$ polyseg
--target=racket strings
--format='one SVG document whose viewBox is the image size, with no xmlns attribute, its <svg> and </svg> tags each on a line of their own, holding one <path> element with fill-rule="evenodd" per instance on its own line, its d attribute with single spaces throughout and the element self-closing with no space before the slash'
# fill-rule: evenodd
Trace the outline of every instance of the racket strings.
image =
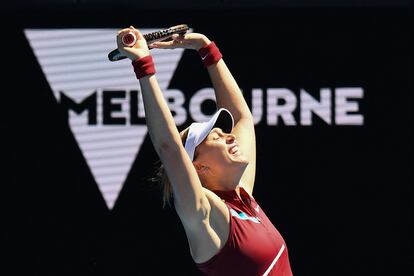
<svg viewBox="0 0 414 276">
<path fill-rule="evenodd" d="M 167 38 L 173 34 L 184 33 L 189 29 L 187 25 L 183 25 L 185 26 L 175 27 L 171 28 L 155 32 L 151 33 L 148 33 L 143 35 L 145 39 L 148 43 L 150 43 L 156 40 L 161 40 L 159 39 Z"/>
</svg>

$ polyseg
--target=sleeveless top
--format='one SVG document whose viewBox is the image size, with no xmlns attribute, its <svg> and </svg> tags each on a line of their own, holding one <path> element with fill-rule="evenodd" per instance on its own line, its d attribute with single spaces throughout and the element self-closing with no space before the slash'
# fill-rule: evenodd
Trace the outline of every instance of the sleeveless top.
<svg viewBox="0 0 414 276">
<path fill-rule="evenodd" d="M 286 244 L 278 231 L 270 221 L 254 199 L 240 186 L 240 198 L 235 191 L 214 191 L 225 203 L 229 209 L 230 217 L 230 229 L 227 242 L 221 250 L 209 260 L 203 263 L 195 264 L 204 275 L 223 275 L 228 276 L 235 275 L 239 276 L 246 275 L 252 276 L 259 275 L 288 276 L 292 276 Z"/>
</svg>

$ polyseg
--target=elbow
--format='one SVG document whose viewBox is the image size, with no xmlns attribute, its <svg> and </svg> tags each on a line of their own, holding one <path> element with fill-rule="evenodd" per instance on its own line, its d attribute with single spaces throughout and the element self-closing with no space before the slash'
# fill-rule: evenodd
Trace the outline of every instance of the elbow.
<svg viewBox="0 0 414 276">
<path fill-rule="evenodd" d="M 240 112 L 233 112 L 232 114 L 236 124 L 238 122 L 240 121 L 249 122 L 254 122 L 254 119 L 252 113 L 248 107 L 245 108 L 238 111 Z"/>
<path fill-rule="evenodd" d="M 250 113 L 252 112 L 247 112 L 243 114 L 242 115 L 238 121 L 236 119 L 236 123 L 239 122 L 244 122 L 242 123 L 246 124 L 254 125 L 254 119 L 252 114 Z"/>
<path fill-rule="evenodd" d="M 249 110 L 249 112 L 245 112 L 247 113 L 243 115 L 243 119 L 244 118 L 251 123 L 254 123 L 254 119 L 252 114 Z"/>
</svg>

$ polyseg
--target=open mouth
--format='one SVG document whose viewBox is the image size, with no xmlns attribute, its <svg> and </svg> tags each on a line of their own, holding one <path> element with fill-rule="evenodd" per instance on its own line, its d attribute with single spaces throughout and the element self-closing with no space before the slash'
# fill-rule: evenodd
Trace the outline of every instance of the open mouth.
<svg viewBox="0 0 414 276">
<path fill-rule="evenodd" d="M 238 153 L 239 150 L 237 145 L 232 146 L 229 150 L 229 152 L 230 154 L 234 154 Z"/>
</svg>

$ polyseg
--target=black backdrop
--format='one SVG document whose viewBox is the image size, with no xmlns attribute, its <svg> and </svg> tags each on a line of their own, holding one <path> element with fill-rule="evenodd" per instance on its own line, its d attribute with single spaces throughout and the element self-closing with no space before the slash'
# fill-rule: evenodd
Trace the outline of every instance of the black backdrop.
<svg viewBox="0 0 414 276">
<path fill-rule="evenodd" d="M 1 47 L 2 59 L 2 100 L 3 176 L 2 185 L 3 238 L 7 275 L 198 275 L 191 259 L 183 229 L 174 211 L 170 208 L 162 209 L 159 191 L 145 180 L 153 174 L 153 165 L 157 158 L 148 136 L 133 165 L 113 210 L 109 211 L 44 75 L 23 33 L 24 28 L 120 28 L 131 24 L 140 27 L 168 26 L 184 22 L 215 40 L 224 54 L 227 63 L 239 84 L 246 92 L 254 88 L 286 87 L 297 93 L 301 87 L 316 95 L 321 87 L 363 87 L 364 93 L 359 112 L 365 117 L 364 126 L 342 126 L 328 125 L 316 117 L 313 126 L 266 126 L 264 120 L 256 126 L 258 145 L 258 169 L 254 195 L 287 242 L 294 275 L 413 275 L 413 209 L 412 168 L 407 160 L 413 155 L 412 138 L 412 33 L 409 10 L 392 8 L 351 8 L 273 9 L 245 10 L 135 10 L 119 13 L 103 9 L 92 10 L 24 10 L 12 12 L 2 11 L 3 35 Z M 169 86 L 190 95 L 201 88 L 210 86 L 208 77 L 194 53 L 186 51 Z"/>
</svg>

